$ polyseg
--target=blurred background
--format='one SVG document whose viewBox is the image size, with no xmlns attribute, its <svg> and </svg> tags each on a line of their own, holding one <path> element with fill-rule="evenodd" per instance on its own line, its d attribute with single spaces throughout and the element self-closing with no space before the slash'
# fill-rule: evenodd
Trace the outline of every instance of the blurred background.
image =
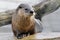
<svg viewBox="0 0 60 40">
<path fill-rule="evenodd" d="M 17 8 L 19 4 L 23 3 L 27 3 L 32 6 L 37 4 L 45 0 L 0 0 L 0 40 L 15 40 L 13 38 L 12 27 L 11 29 L 11 24 L 8 24 L 12 21 L 11 20 L 12 13 L 14 13 L 16 8 Z M 43 26 L 42 25 L 43 29 L 42 31 L 45 32 L 60 32 L 60 8 L 57 9 L 57 10 L 49 14 L 42 17 L 42 21 L 41 22 Z M 44 34 L 42 36 L 44 35 L 45 38 L 46 34 L 47 34 L 47 39 L 49 36 L 50 35 L 52 36 L 49 37 L 53 37 L 53 35 L 50 34 L 48 33 Z M 40 38 L 38 34 L 37 38 Z M 6 26 L 6 24 L 7 24 L 7 25 Z M 54 35 L 55 35 L 55 34 L 54 33 Z M 57 34 L 56 33 L 56 35 L 57 35 Z M 24 40 L 25 40 L 25 39 L 24 38 Z M 60 0 L 59 0 L 59 1 L 60 1 Z"/>
<path fill-rule="evenodd" d="M 45 31 L 49 30 L 50 31 L 56 32 L 60 32 L 60 7 L 59 9 L 55 11 L 50 14 L 43 17 L 42 20 L 42 21 L 44 28 L 43 30 Z M 0 0 L 0 16 L 3 14 L 7 13 L 11 13 L 12 9 L 14 12 L 14 8 L 15 10 L 20 3 L 25 3 L 25 2 L 31 5 L 34 5 L 44 0 L 27 0 L 29 1 L 25 0 Z M 9 30 L 11 30 L 11 24 L 7 24 L 9 25 L 5 25 L 1 27 L 0 28 L 0 34 L 2 32 L 13 32 Z M 6 18 L 8 17 L 4 16 L 2 16 Z M 1 16 L 0 18 L 1 20 Z M 4 19 L 4 18 L 3 17 L 3 19 Z M 1 22 L 1 21 L 0 20 L 0 22 Z M 5 31 L 5 30 L 6 30 L 7 31 Z"/>
</svg>

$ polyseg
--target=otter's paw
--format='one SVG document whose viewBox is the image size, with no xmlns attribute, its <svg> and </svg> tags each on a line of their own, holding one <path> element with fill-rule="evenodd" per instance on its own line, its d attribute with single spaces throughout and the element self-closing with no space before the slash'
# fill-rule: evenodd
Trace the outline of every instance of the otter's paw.
<svg viewBox="0 0 60 40">
<path fill-rule="evenodd" d="M 18 34 L 17 37 L 18 39 L 22 39 L 22 38 L 26 37 L 26 34 Z"/>
<path fill-rule="evenodd" d="M 23 37 L 23 35 L 22 34 L 18 34 L 17 37 L 18 39 L 22 39 Z"/>
</svg>

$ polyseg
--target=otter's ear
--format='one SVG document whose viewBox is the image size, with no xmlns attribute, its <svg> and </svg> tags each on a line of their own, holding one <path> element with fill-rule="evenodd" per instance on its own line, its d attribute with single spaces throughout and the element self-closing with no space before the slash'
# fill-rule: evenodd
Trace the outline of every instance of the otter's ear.
<svg viewBox="0 0 60 40">
<path fill-rule="evenodd" d="M 23 7 L 20 6 L 17 8 L 21 9 Z"/>
<path fill-rule="evenodd" d="M 22 6 L 19 5 L 16 10 L 17 11 L 20 9 L 22 9 Z"/>
</svg>

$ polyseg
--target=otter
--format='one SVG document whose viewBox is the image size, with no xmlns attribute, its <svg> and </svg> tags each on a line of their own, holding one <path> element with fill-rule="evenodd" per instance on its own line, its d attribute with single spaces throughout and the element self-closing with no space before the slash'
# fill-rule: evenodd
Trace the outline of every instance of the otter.
<svg viewBox="0 0 60 40">
<path fill-rule="evenodd" d="M 34 26 L 35 28 L 35 23 L 34 16 L 34 12 L 28 4 L 21 4 L 17 7 L 16 11 L 17 12 L 13 14 L 12 19 L 12 29 L 15 36 L 20 39 L 24 37 L 22 36 L 26 36 L 31 35 L 35 33 Z"/>
</svg>

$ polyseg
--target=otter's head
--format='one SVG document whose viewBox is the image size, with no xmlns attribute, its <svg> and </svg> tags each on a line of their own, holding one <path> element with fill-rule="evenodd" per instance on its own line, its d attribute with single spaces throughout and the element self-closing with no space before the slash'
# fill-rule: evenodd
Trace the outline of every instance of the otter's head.
<svg viewBox="0 0 60 40">
<path fill-rule="evenodd" d="M 27 4 L 20 4 L 17 9 L 18 10 L 16 10 L 18 15 L 24 16 L 29 17 L 27 16 L 31 17 L 34 13 L 34 11 L 30 8 L 32 7 Z"/>
</svg>

